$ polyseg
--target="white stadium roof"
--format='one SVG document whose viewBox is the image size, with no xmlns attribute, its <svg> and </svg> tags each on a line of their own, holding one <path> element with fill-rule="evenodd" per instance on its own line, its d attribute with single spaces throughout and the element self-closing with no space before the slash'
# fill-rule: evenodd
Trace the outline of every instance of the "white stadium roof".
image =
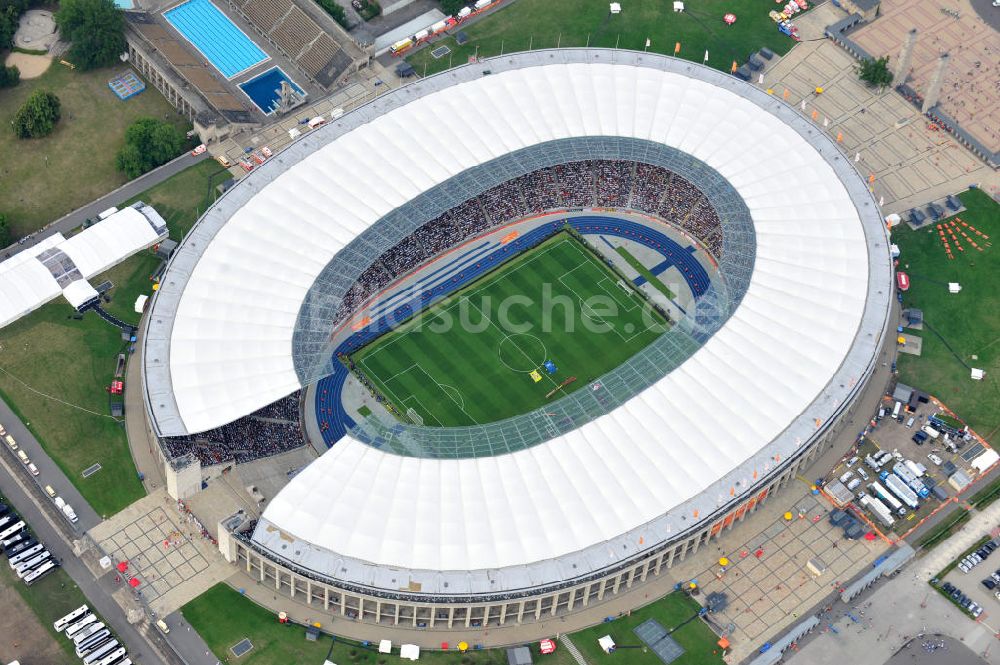
<svg viewBox="0 0 1000 665">
<path fill-rule="evenodd" d="M 301 303 L 326 264 L 357 235 L 395 208 L 465 170 L 526 146 L 568 137 L 622 136 L 662 143 L 693 155 L 729 180 L 750 211 L 756 236 L 756 260 L 749 288 L 732 317 L 683 365 L 615 411 L 543 444 L 502 456 L 455 460 L 425 459 L 389 454 L 347 436 L 292 480 L 269 504 L 254 536 L 259 545 L 302 567 L 344 580 L 395 590 L 407 583 L 382 576 L 381 569 L 404 569 L 428 591 L 501 591 L 599 570 L 693 526 L 695 510 L 703 517 L 748 490 L 834 416 L 869 370 L 887 318 L 891 278 L 885 229 L 863 181 L 827 137 L 783 103 L 722 73 L 666 57 L 597 50 L 563 50 L 506 56 L 488 63 L 443 74 L 389 94 L 387 99 L 309 135 L 235 188 L 195 228 L 173 261 L 150 318 L 167 322 L 151 326 L 145 357 L 148 399 L 156 428 L 165 435 L 199 432 L 232 421 L 301 387 L 292 358 L 292 337 Z M 490 575 L 443 578 L 439 571 L 485 571 Z"/>
</svg>

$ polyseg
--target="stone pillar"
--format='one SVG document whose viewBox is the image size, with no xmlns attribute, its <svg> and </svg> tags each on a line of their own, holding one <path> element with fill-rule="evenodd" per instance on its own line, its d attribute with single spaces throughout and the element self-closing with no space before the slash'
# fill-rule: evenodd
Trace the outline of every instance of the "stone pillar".
<svg viewBox="0 0 1000 665">
<path fill-rule="evenodd" d="M 508 606 L 508 603 L 504 602 L 506 603 L 502 603 L 500 612 L 499 621 L 499 625 L 503 626 L 506 619 L 506 615 Z"/>
<path fill-rule="evenodd" d="M 521 624 L 523 619 L 524 609 L 525 605 L 525 601 L 521 600 L 518 604 L 517 624 Z"/>
<path fill-rule="evenodd" d="M 930 81 L 924 100 L 922 108 L 922 113 L 926 113 L 932 108 L 937 105 L 939 98 L 949 58 L 949 54 L 945 53 L 940 56 L 938 61 L 938 65 Z"/>
<path fill-rule="evenodd" d="M 913 50 L 917 34 L 916 28 L 912 28 L 907 34 L 899 55 L 894 72 L 894 83 L 898 85 L 905 83 L 910 71 Z"/>
<path fill-rule="evenodd" d="M 329 588 L 325 586 L 323 587 L 324 593 L 323 592 L 324 609 L 325 612 L 329 611 Z"/>
<path fill-rule="evenodd" d="M 394 621 L 394 625 L 399 625 L 400 611 L 401 606 L 398 600 L 395 606 Z"/>
<path fill-rule="evenodd" d="M 381 622 L 381 617 L 382 605 L 381 601 L 376 601 L 376 612 L 375 621 L 377 624 Z"/>
<path fill-rule="evenodd" d="M 448 613 L 448 628 L 451 629 L 453 628 L 454 614 L 455 609 L 454 606 L 450 606 Z"/>
</svg>

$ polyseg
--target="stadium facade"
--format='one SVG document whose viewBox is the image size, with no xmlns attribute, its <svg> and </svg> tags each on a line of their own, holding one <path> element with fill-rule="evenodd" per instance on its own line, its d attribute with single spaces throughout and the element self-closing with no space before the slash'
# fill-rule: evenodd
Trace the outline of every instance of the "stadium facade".
<svg viewBox="0 0 1000 665">
<path fill-rule="evenodd" d="M 688 62 L 651 54 L 594 49 L 561 49 L 510 55 L 464 66 L 393 91 L 295 143 L 223 196 L 201 219 L 174 255 L 154 301 L 143 342 L 144 390 L 151 425 L 158 436 L 186 436 L 231 422 L 335 372 L 337 350 L 358 331 L 348 323 L 357 309 L 349 295 L 370 264 L 430 220 L 493 186 L 547 166 L 579 160 L 626 159 L 669 169 L 697 186 L 713 205 L 722 228 L 721 281 L 672 331 L 592 386 L 560 399 L 544 410 L 562 415 L 554 427 L 535 412 L 490 425 L 446 429 L 399 424 L 390 439 L 355 425 L 275 497 L 259 520 L 220 531 L 220 549 L 249 573 L 302 601 L 341 615 L 429 627 L 494 625 L 574 611 L 647 580 L 749 516 L 836 436 L 880 360 L 892 297 L 889 246 L 884 223 L 866 184 L 828 136 L 778 99 L 725 74 Z"/>
</svg>

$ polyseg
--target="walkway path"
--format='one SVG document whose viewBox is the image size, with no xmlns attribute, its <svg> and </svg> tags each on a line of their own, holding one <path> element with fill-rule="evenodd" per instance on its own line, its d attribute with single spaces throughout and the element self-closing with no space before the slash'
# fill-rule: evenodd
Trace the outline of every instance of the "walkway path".
<svg viewBox="0 0 1000 665">
<path fill-rule="evenodd" d="M 589 665 L 576 646 L 567 635 L 562 635 L 559 640 L 560 642 L 573 657 L 576 662 L 580 665 Z"/>
<path fill-rule="evenodd" d="M 197 156 L 186 153 L 171 161 L 129 182 L 104 196 L 65 215 L 25 239 L 8 247 L 0 253 L 0 260 L 34 245 L 56 233 L 66 234 L 79 227 L 88 219 L 96 217 L 99 213 L 112 207 L 117 206 L 150 188 L 161 183 L 181 171 L 210 157 L 207 152 Z"/>
</svg>

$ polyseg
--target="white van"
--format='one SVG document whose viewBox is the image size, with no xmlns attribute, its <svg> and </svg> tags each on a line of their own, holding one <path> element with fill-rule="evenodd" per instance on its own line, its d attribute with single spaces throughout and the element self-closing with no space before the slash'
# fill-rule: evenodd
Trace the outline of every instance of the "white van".
<svg viewBox="0 0 1000 665">
<path fill-rule="evenodd" d="M 902 408 L 902 403 L 896 400 L 892 415 L 893 418 L 898 419 Z"/>
<path fill-rule="evenodd" d="M 940 432 L 932 427 L 928 425 L 924 425 L 920 430 L 927 434 L 931 439 L 936 439 L 940 437 Z"/>
</svg>

